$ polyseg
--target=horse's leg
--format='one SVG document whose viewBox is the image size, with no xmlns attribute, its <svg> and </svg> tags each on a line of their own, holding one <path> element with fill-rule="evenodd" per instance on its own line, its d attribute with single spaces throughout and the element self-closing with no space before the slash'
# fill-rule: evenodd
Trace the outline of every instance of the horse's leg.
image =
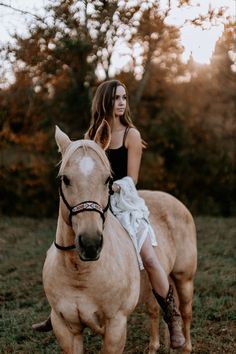
<svg viewBox="0 0 236 354">
<path fill-rule="evenodd" d="M 185 339 L 186 339 L 185 344 L 182 350 L 182 352 L 189 353 L 191 353 L 192 349 L 191 339 L 190 332 L 190 328 L 192 317 L 192 312 L 193 290 L 193 279 L 183 279 L 176 277 L 173 274 L 173 277 L 178 295 L 179 299 L 180 306 L 179 306 L 181 314 L 183 321 L 183 328 Z"/>
<path fill-rule="evenodd" d="M 147 304 L 147 309 L 149 317 L 150 323 L 150 330 L 149 347 L 148 354 L 156 354 L 156 353 L 160 346 L 159 331 L 159 314 L 160 310 L 158 305 L 157 307 L 157 303 L 153 296 L 149 299 L 149 300 Z"/>
<path fill-rule="evenodd" d="M 51 319 L 54 333 L 57 338 L 58 341 L 60 346 L 64 353 L 69 354 L 83 354 L 83 340 L 82 331 L 78 332 L 79 333 L 74 334 L 70 331 L 64 322 L 63 319 L 56 315 L 56 314 L 52 309 L 51 315 Z"/>
<path fill-rule="evenodd" d="M 127 329 L 127 318 L 123 313 L 119 313 L 114 317 L 112 318 L 107 320 L 105 326 L 105 331 L 102 352 L 100 353 L 105 354 L 122 354 L 125 346 Z"/>
</svg>

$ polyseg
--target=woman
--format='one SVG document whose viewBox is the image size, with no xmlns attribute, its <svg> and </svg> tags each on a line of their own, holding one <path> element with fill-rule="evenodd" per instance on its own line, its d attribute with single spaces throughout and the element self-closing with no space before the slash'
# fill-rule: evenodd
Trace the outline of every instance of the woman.
<svg viewBox="0 0 236 354">
<path fill-rule="evenodd" d="M 109 80 L 99 85 L 96 91 L 92 104 L 92 115 L 91 124 L 84 138 L 93 139 L 99 126 L 104 118 L 111 127 L 111 140 L 110 145 L 107 151 L 107 155 L 112 168 L 114 181 L 130 176 L 135 184 L 137 185 L 142 154 L 142 150 L 144 146 L 139 132 L 134 126 L 131 120 L 126 88 L 124 84 L 117 80 Z M 169 329 L 172 348 L 179 348 L 184 345 L 185 339 L 182 332 L 181 317 L 179 312 L 176 307 L 172 288 L 169 284 L 167 276 L 158 259 L 153 247 L 155 244 L 148 235 L 143 239 L 140 248 L 140 255 L 145 269 L 149 277 L 153 289 L 153 293 L 164 313 L 164 317 Z M 50 318 L 44 322 L 34 325 L 33 329 L 40 331 L 46 331 L 51 329 Z M 120 193 L 120 185 L 114 182 L 112 188 L 115 193 Z"/>
</svg>

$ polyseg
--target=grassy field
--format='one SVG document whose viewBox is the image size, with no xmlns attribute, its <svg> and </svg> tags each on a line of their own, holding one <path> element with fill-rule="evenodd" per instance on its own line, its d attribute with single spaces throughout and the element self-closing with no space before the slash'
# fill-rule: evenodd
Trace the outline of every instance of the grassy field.
<svg viewBox="0 0 236 354">
<path fill-rule="evenodd" d="M 0 224 L 0 301 L 1 305 L 0 320 L 0 354 L 11 353 L 38 354 L 45 353 L 52 354 L 61 352 L 52 333 L 44 334 L 31 332 L 31 324 L 45 318 L 50 311 L 44 295 L 41 278 L 42 267 L 46 251 L 54 237 L 56 220 L 47 219 L 41 220 L 22 218 L 13 218 L 1 217 Z M 193 353 L 210 354 L 236 353 L 236 219 L 228 218 L 198 217 L 196 221 L 198 233 L 198 269 L 195 282 L 195 293 L 193 311 L 192 333 Z M 126 354 L 144 354 L 148 341 L 148 320 L 143 307 L 135 311 L 129 320 L 128 329 L 128 337 L 125 350 Z M 100 338 L 94 335 L 86 329 L 85 342 L 86 353 L 92 354 L 99 352 Z M 159 353 L 166 353 L 162 347 Z"/>
</svg>

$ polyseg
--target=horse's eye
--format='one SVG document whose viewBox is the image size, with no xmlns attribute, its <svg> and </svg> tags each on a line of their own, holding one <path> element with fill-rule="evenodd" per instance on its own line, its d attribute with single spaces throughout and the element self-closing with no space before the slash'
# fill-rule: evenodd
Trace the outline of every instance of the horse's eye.
<svg viewBox="0 0 236 354">
<path fill-rule="evenodd" d="M 69 178 L 65 175 L 63 175 L 62 178 L 63 181 L 66 186 L 69 186 L 70 184 L 70 182 Z"/>
</svg>

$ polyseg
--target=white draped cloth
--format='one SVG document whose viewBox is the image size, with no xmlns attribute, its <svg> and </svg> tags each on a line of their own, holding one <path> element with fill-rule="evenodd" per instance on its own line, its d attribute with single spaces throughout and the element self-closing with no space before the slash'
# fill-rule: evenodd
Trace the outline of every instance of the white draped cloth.
<svg viewBox="0 0 236 354">
<path fill-rule="evenodd" d="M 157 243 L 154 231 L 149 221 L 149 211 L 146 205 L 144 200 L 139 196 L 132 178 L 127 176 L 119 180 L 116 180 L 115 183 L 120 186 L 120 193 L 114 193 L 111 197 L 111 209 L 113 213 L 117 218 L 128 233 L 132 240 L 136 251 L 139 266 L 140 270 L 144 269 L 142 260 L 140 255 L 140 251 L 144 242 L 146 237 L 150 237 L 151 242 L 153 246 L 157 246 Z"/>
</svg>

